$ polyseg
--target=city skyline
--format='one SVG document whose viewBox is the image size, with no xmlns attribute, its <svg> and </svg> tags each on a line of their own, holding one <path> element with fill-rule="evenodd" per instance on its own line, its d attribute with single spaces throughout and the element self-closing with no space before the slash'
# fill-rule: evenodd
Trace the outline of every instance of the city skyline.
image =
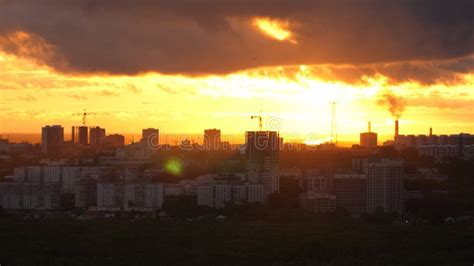
<svg viewBox="0 0 474 266">
<path fill-rule="evenodd" d="M 349 147 L 355 144 L 359 144 L 365 147 L 366 137 L 368 133 L 376 138 L 372 141 L 371 148 L 394 140 L 394 126 L 397 120 L 391 121 L 392 134 L 381 135 L 371 129 L 361 130 L 356 137 L 348 139 L 346 135 L 337 135 L 333 142 L 330 135 L 319 135 L 313 132 L 305 134 L 297 134 L 289 135 L 281 134 L 278 130 L 280 127 L 279 120 L 273 116 L 274 128 L 262 128 L 263 131 L 271 131 L 275 129 L 284 138 L 286 143 L 300 143 L 308 145 L 317 145 L 334 142 L 343 147 Z M 220 129 L 210 128 L 197 133 L 185 133 L 163 132 L 160 133 L 158 139 L 162 144 L 176 145 L 184 141 L 188 141 L 206 146 L 206 131 L 218 130 L 220 132 Z M 0 138 L 7 139 L 14 143 L 25 142 L 36 144 L 41 144 L 41 132 L 31 133 L 0 133 Z M 258 130 L 255 128 L 232 134 L 227 133 L 219 133 L 219 138 L 230 144 L 244 144 L 246 132 Z M 73 134 L 72 130 L 76 130 L 81 127 L 86 128 L 92 132 L 97 129 L 104 130 L 107 128 L 95 126 L 73 126 L 69 132 L 66 126 L 63 130 L 64 141 L 72 141 L 76 144 L 75 135 L 77 139 L 77 132 Z M 417 135 L 415 133 L 402 131 L 399 135 L 408 136 L 423 136 L 427 137 L 432 135 L 439 136 L 445 136 L 463 134 L 471 135 L 471 132 L 459 132 L 452 134 L 446 134 L 438 132 L 433 132 L 433 128 L 431 127 Z M 134 142 L 140 142 L 144 133 L 133 133 L 111 132 L 107 131 L 107 135 L 121 135 L 124 139 L 126 145 Z M 372 123 L 368 121 L 370 128 Z M 83 143 L 88 143 L 89 141 L 83 141 Z M 53 126 L 58 124 L 50 124 Z"/>
<path fill-rule="evenodd" d="M 373 130 L 381 136 L 391 135 L 393 120 L 398 118 L 407 134 L 421 134 L 431 127 L 439 134 L 453 134 L 461 132 L 474 132 L 474 90 L 474 44 L 472 40 L 472 17 L 467 11 L 473 4 L 463 0 L 455 4 L 441 2 L 418 4 L 409 1 L 396 4 L 396 8 L 385 8 L 373 0 L 363 6 L 350 2 L 340 6 L 323 0 L 319 5 L 300 0 L 290 6 L 293 13 L 284 15 L 286 10 L 279 5 L 271 7 L 258 2 L 245 7 L 233 0 L 226 5 L 212 2 L 167 5 L 124 2 L 116 7 L 101 1 L 92 5 L 80 1 L 75 5 L 43 5 L 26 1 L 1 3 L 0 24 L 4 25 L 0 31 L 0 133 L 33 133 L 44 124 L 61 124 L 67 128 L 80 125 L 80 117 L 71 115 L 85 109 L 99 114 L 89 119 L 90 125 L 99 125 L 117 133 L 139 133 L 141 129 L 152 126 L 170 133 L 199 133 L 202 129 L 217 127 L 229 134 L 239 134 L 243 131 L 255 129 L 255 123 L 247 117 L 262 113 L 268 117 L 278 117 L 281 121 L 281 135 L 288 138 L 303 134 L 313 143 L 329 136 L 331 125 L 331 102 L 337 101 L 337 133 L 347 141 L 356 141 L 368 121 L 372 121 Z M 39 14 L 49 15 L 48 25 L 35 23 Z M 124 38 L 119 30 L 135 32 L 134 38 Z M 151 15 L 166 13 L 170 20 Z M 190 10 L 197 10 L 195 16 L 186 16 Z M 76 30 L 82 34 L 80 38 L 71 33 Z M 145 25 L 158 25 L 156 31 Z M 384 22 L 374 24 L 370 18 Z M 443 14 L 438 14 L 438 10 L 448 10 Z M 118 44 L 111 49 L 109 42 Z M 123 16 L 126 9 L 130 16 Z M 373 31 L 361 31 L 367 27 Z"/>
</svg>

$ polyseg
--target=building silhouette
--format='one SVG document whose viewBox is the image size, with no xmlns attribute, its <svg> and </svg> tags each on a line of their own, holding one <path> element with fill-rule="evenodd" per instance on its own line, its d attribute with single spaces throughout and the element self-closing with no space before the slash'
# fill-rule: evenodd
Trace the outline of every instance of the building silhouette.
<svg viewBox="0 0 474 266">
<path fill-rule="evenodd" d="M 91 128 L 90 129 L 90 145 L 96 147 L 100 146 L 103 144 L 104 144 L 106 136 L 106 130 L 103 128 L 97 127 L 93 127 Z"/>
<path fill-rule="evenodd" d="M 72 128 L 72 132 L 71 139 L 73 143 L 76 143 L 84 146 L 88 145 L 89 141 L 89 130 L 87 126 L 73 126 Z"/>
<path fill-rule="evenodd" d="M 152 128 L 148 128 L 146 129 L 142 129 L 142 138 L 140 142 L 147 147 L 152 148 L 156 148 L 159 144 L 159 129 Z"/>
<path fill-rule="evenodd" d="M 206 129 L 204 132 L 204 146 L 205 150 L 216 150 L 220 149 L 221 143 L 221 131 L 218 129 Z"/>
<path fill-rule="evenodd" d="M 404 182 L 403 177 L 404 169 L 404 165 L 403 161 L 393 160 L 382 160 L 378 162 L 368 162 L 366 169 L 367 179 L 367 211 L 370 213 L 374 213 L 380 207 L 384 212 L 401 214 L 404 209 Z"/>
<path fill-rule="evenodd" d="M 42 141 L 41 144 L 42 152 L 47 153 L 59 152 L 60 148 L 64 141 L 64 129 L 62 126 L 58 125 L 54 125 L 50 126 L 48 125 L 44 127 L 42 127 L 42 133 L 41 137 Z"/>
<path fill-rule="evenodd" d="M 357 217 L 367 212 L 367 174 L 351 173 L 347 174 L 335 174 L 334 179 L 334 191 L 336 198 L 336 204 L 338 208 L 342 208 L 348 211 L 352 216 Z"/>
<path fill-rule="evenodd" d="M 121 147 L 125 145 L 125 138 L 123 135 L 117 134 L 110 134 L 112 135 L 107 135 L 105 141 L 107 145 L 114 147 Z"/>
<path fill-rule="evenodd" d="M 246 161 L 246 177 L 248 182 L 252 184 L 263 184 L 264 188 L 264 193 L 266 196 L 279 191 L 279 159 L 280 141 L 279 134 L 274 131 L 248 131 L 246 134 L 246 143 L 245 147 Z"/>
<path fill-rule="evenodd" d="M 369 121 L 368 126 L 368 132 L 362 133 L 360 133 L 360 146 L 367 149 L 373 149 L 377 147 L 377 134 L 373 132 L 371 132 L 371 124 Z"/>
</svg>

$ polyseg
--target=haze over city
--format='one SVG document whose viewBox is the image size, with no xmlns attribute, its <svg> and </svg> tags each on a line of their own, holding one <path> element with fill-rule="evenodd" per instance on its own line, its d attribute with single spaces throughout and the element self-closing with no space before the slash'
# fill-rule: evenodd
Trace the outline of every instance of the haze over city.
<svg viewBox="0 0 474 266">
<path fill-rule="evenodd" d="M 368 1 L 364 6 L 350 0 L 342 6 L 328 1 L 313 3 L 301 1 L 292 2 L 288 10 L 278 5 L 233 0 L 177 3 L 162 1 L 144 4 L 124 1 L 114 4 L 98 1 L 80 1 L 63 5 L 58 2 L 4 1 L 0 13 L 0 84 L 1 102 L 0 129 L 2 133 L 38 133 L 38 128 L 45 124 L 62 124 L 67 128 L 80 122 L 80 118 L 71 115 L 85 109 L 102 114 L 90 118 L 90 125 L 101 125 L 116 133 L 140 133 L 141 128 L 156 126 L 166 133 L 200 133 L 204 128 L 219 127 L 227 134 L 239 134 L 243 131 L 257 128 L 248 116 L 260 113 L 281 119 L 283 137 L 307 141 L 323 139 L 329 135 L 331 112 L 330 101 L 338 101 L 337 121 L 340 140 L 356 142 L 358 133 L 365 128 L 366 121 L 372 121 L 374 130 L 382 136 L 391 136 L 394 117 L 390 112 L 389 99 L 396 99 L 403 108 L 399 115 L 405 133 L 425 134 L 430 126 L 442 134 L 473 132 L 474 72 L 472 15 L 468 11 L 472 3 L 460 0 L 456 5 L 443 1 L 406 1 L 394 4 L 389 1 Z"/>
<path fill-rule="evenodd" d="M 384 265 L 474 265 L 474 0 L 461 0 L 31 0 L 0 0 L 0 240 L 0 265 Z"/>
</svg>

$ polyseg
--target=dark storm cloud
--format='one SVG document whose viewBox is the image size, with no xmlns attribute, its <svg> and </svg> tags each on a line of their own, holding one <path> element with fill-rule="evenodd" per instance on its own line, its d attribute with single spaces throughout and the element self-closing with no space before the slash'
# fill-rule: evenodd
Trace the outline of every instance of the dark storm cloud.
<svg viewBox="0 0 474 266">
<path fill-rule="evenodd" d="M 3 38 L 3 50 L 32 58 L 63 72 L 133 74 L 152 71 L 164 73 L 199 74 L 217 74 L 264 66 L 308 64 L 347 64 L 355 66 L 353 70 L 345 69 L 347 76 L 358 77 L 357 73 L 382 72 L 392 73 L 395 80 L 421 80 L 428 83 L 439 78 L 439 74 L 472 71 L 472 58 L 455 62 L 451 65 L 439 66 L 404 64 L 400 62 L 443 60 L 466 57 L 474 52 L 474 0 L 340 0 L 176 0 L 170 1 L 118 0 L 114 1 L 58 0 L 0 0 L 0 37 L 19 31 L 29 32 L 39 45 L 32 51 L 20 49 L 22 45 L 35 46 L 29 42 L 18 42 Z M 268 17 L 289 20 L 294 37 L 298 43 L 278 42 L 263 35 L 250 23 L 253 17 Z M 399 62 L 387 67 L 385 63 Z"/>
<path fill-rule="evenodd" d="M 332 80 L 338 80 L 352 84 L 356 83 L 361 84 L 367 83 L 367 77 L 373 77 L 377 75 L 382 75 L 386 77 L 389 84 L 397 84 L 407 82 L 417 82 L 424 85 L 430 85 L 442 83 L 448 85 L 465 81 L 463 75 L 474 72 L 474 56 L 467 56 L 467 57 L 443 60 L 413 61 L 409 61 L 393 63 L 384 63 L 364 65 L 336 65 L 312 66 L 313 74 L 322 78 Z"/>
<path fill-rule="evenodd" d="M 452 85 L 461 83 L 465 81 L 464 74 L 474 73 L 474 55 L 460 58 L 442 60 L 410 61 L 391 63 L 384 63 L 353 65 L 344 64 L 342 65 L 329 64 L 319 65 L 309 65 L 304 72 L 310 76 L 315 76 L 324 80 L 335 80 L 349 84 L 364 85 L 370 85 L 370 78 L 377 78 L 377 75 L 381 75 L 387 78 L 385 82 L 390 85 L 400 84 L 406 82 L 416 82 L 425 85 L 443 84 L 448 85 Z M 302 73 L 299 66 L 287 66 L 283 68 L 273 69 L 265 69 L 252 72 L 262 75 L 270 76 L 276 78 L 285 78 L 297 80 Z"/>
</svg>

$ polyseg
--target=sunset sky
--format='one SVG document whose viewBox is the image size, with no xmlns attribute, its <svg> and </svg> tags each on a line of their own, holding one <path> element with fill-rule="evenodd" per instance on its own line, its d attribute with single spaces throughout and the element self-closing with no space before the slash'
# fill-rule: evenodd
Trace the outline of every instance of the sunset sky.
<svg viewBox="0 0 474 266">
<path fill-rule="evenodd" d="M 403 1 L 373 0 L 361 1 L 347 0 L 335 5 L 339 1 L 317 0 L 276 1 L 275 5 L 263 0 L 88 1 L 54 1 L 0 0 L 0 133 L 38 133 L 44 124 L 62 124 L 68 132 L 71 125 L 80 125 L 82 117 L 73 114 L 85 109 L 99 114 L 88 118 L 88 124 L 105 127 L 108 133 L 139 133 L 142 128 L 155 127 L 166 133 L 200 133 L 206 128 L 220 128 L 224 134 L 237 134 L 258 128 L 258 122 L 250 119 L 251 115 L 263 115 L 265 129 L 279 130 L 286 139 L 319 140 L 329 137 L 331 120 L 331 101 L 337 101 L 337 132 L 341 140 L 354 141 L 366 129 L 367 121 L 372 121 L 372 129 L 386 139 L 393 135 L 393 119 L 400 117 L 402 134 L 427 134 L 430 126 L 437 135 L 474 131 L 474 15 L 474 1 L 409 0 Z"/>
</svg>

